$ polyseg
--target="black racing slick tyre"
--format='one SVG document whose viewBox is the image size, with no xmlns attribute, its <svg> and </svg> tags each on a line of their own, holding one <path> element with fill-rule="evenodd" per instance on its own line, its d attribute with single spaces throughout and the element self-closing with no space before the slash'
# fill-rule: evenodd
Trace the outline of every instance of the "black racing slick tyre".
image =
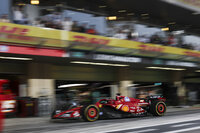
<svg viewBox="0 0 200 133">
<path fill-rule="evenodd" d="M 154 116 L 162 116 L 165 114 L 167 107 L 166 109 L 166 104 L 162 101 L 153 101 L 150 106 L 150 113 Z"/>
<path fill-rule="evenodd" d="M 80 111 L 83 120 L 86 121 L 91 122 L 95 121 L 99 119 L 99 108 L 95 105 L 86 105 L 88 106 L 84 106 L 81 110 L 81 113 Z"/>
<path fill-rule="evenodd" d="M 54 110 L 51 114 L 51 119 L 55 119 L 54 116 L 55 114 L 56 116 L 56 111 Z"/>
</svg>

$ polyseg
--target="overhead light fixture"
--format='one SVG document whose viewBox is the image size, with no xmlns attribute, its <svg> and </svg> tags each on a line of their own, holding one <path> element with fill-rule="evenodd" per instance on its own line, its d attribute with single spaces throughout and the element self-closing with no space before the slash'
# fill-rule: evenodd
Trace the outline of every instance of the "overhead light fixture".
<svg viewBox="0 0 200 133">
<path fill-rule="evenodd" d="M 135 13 L 129 13 L 126 15 L 131 16 L 135 15 L 133 14 Z"/>
<path fill-rule="evenodd" d="M 0 59 L 4 59 L 15 60 L 24 60 L 28 61 L 29 60 L 34 60 L 32 58 L 28 58 L 18 57 L 8 57 L 0 56 Z"/>
<path fill-rule="evenodd" d="M 142 19 L 149 19 L 149 17 L 147 15 L 146 17 L 142 17 Z"/>
<path fill-rule="evenodd" d="M 120 10 L 117 12 L 122 13 L 126 12 L 126 10 Z"/>
<path fill-rule="evenodd" d="M 176 22 L 170 22 L 167 24 L 172 25 L 176 24 Z"/>
<path fill-rule="evenodd" d="M 75 10 L 81 11 L 84 11 L 86 9 L 83 8 L 79 8 Z"/>
<path fill-rule="evenodd" d="M 63 4 L 56 4 L 56 6 L 63 6 Z"/>
<path fill-rule="evenodd" d="M 103 6 L 99 6 L 99 8 L 104 8 L 108 6 L 105 5 L 101 5 Z"/>
<path fill-rule="evenodd" d="M 124 19 L 124 17 L 118 17 L 118 19 Z"/>
<path fill-rule="evenodd" d="M 200 72 L 200 70 L 196 70 L 195 72 Z"/>
<path fill-rule="evenodd" d="M 117 18 L 117 16 L 110 16 L 105 18 L 108 20 L 116 20 Z"/>
<path fill-rule="evenodd" d="M 65 85 L 61 85 L 57 87 L 60 88 L 66 88 L 73 87 L 82 86 L 86 86 L 88 84 L 67 84 Z"/>
<path fill-rule="evenodd" d="M 186 32 L 184 30 L 180 30 L 178 31 L 173 31 L 172 33 L 176 35 L 182 34 Z"/>
<path fill-rule="evenodd" d="M 69 63 L 78 64 L 82 64 L 91 65 L 95 65 L 108 66 L 112 66 L 125 67 L 126 67 L 130 65 L 121 64 L 117 64 L 105 63 L 101 63 L 89 62 L 77 61 L 73 61 Z"/>
<path fill-rule="evenodd" d="M 19 3 L 16 5 L 21 6 L 25 6 L 27 4 L 23 3 Z"/>
<path fill-rule="evenodd" d="M 34 5 L 37 5 L 41 2 L 38 0 L 31 0 L 31 2 L 30 3 Z"/>
<path fill-rule="evenodd" d="M 159 86 L 163 84 L 161 83 L 154 83 L 155 86 Z"/>
<path fill-rule="evenodd" d="M 129 87 L 133 87 L 141 84 L 131 84 L 127 86 Z"/>
<path fill-rule="evenodd" d="M 146 16 L 150 14 L 144 13 L 146 14 L 141 14 L 141 16 Z"/>
<path fill-rule="evenodd" d="M 54 11 L 56 9 L 51 8 L 49 9 L 45 9 L 48 11 Z"/>
<path fill-rule="evenodd" d="M 145 67 L 148 69 L 153 69 L 164 70 L 168 70 L 181 71 L 185 70 L 187 69 L 179 68 L 175 68 L 161 67 Z"/>
<path fill-rule="evenodd" d="M 165 28 L 161 28 L 162 31 L 169 31 L 169 28 L 167 27 Z"/>
<path fill-rule="evenodd" d="M 200 12 L 193 12 L 192 15 L 199 15 L 200 13 Z"/>
</svg>

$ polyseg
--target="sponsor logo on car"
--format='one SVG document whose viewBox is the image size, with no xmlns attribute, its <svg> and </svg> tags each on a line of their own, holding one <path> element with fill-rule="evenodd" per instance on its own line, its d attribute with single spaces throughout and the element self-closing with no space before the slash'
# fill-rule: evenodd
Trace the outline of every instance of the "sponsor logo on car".
<svg viewBox="0 0 200 133">
<path fill-rule="evenodd" d="M 80 115 L 81 114 L 77 111 L 75 111 L 73 115 L 75 117 L 79 117 Z"/>
<path fill-rule="evenodd" d="M 129 107 L 126 105 L 125 104 L 122 108 L 122 111 L 127 112 L 129 111 Z"/>
<path fill-rule="evenodd" d="M 120 105 L 117 105 L 116 109 L 120 109 L 122 105 L 123 104 L 118 104 Z"/>
</svg>

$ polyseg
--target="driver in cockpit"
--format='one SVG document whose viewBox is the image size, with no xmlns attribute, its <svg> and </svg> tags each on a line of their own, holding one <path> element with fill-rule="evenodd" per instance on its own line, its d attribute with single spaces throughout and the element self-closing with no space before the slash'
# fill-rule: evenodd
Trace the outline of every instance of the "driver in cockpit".
<svg viewBox="0 0 200 133">
<path fill-rule="evenodd" d="M 118 93 L 116 95 L 116 100 L 118 101 L 124 98 L 125 97 L 120 95 L 122 94 Z"/>
</svg>

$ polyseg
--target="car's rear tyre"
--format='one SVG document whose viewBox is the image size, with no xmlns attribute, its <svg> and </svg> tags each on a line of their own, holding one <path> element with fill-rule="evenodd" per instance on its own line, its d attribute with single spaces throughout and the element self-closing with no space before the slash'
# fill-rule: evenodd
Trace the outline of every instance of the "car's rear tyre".
<svg viewBox="0 0 200 133">
<path fill-rule="evenodd" d="M 89 106 L 84 106 L 81 110 L 81 115 L 83 120 L 90 122 L 91 122 L 95 121 L 99 119 L 99 108 L 95 105 L 87 105 Z"/>
<path fill-rule="evenodd" d="M 163 116 L 165 114 L 167 107 L 166 109 L 166 104 L 162 101 L 153 101 L 151 105 L 150 106 L 150 113 L 154 116 Z"/>
</svg>

